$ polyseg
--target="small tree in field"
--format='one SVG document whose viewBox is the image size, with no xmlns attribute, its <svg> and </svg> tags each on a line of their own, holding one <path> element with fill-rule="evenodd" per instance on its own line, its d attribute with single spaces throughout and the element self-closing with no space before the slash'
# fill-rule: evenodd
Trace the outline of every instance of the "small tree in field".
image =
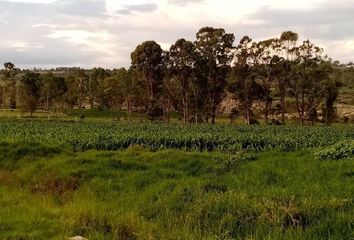
<svg viewBox="0 0 354 240">
<path fill-rule="evenodd" d="M 7 63 L 4 63 L 5 72 L 4 77 L 5 75 L 4 81 L 5 79 L 5 86 L 7 93 L 9 96 L 10 102 L 9 106 L 11 109 L 15 109 L 17 104 L 16 105 L 17 87 L 17 81 L 16 77 L 17 71 L 14 64 L 10 62 L 5 62 Z"/>
<path fill-rule="evenodd" d="M 24 76 L 22 77 L 20 87 L 20 91 L 19 91 L 21 106 L 24 112 L 30 112 L 32 118 L 34 112 L 36 111 L 39 103 L 40 95 L 40 74 L 31 72 L 26 72 Z"/>
</svg>

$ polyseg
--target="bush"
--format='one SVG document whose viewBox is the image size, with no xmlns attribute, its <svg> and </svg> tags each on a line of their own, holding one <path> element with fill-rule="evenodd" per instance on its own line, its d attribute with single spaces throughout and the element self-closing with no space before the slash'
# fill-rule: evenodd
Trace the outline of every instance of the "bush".
<svg viewBox="0 0 354 240">
<path fill-rule="evenodd" d="M 345 141 L 337 143 L 333 146 L 325 148 L 315 153 L 315 157 L 320 160 L 336 160 L 347 159 L 353 157 L 354 157 L 354 141 Z"/>
<path fill-rule="evenodd" d="M 47 146 L 39 143 L 31 142 L 33 143 L 19 142 L 12 142 L 2 141 L 0 144 L 0 167 L 6 169 L 13 169 L 19 166 L 23 162 L 27 160 L 35 159 L 36 158 L 52 156 L 61 152 L 61 149 L 58 147 Z"/>
</svg>

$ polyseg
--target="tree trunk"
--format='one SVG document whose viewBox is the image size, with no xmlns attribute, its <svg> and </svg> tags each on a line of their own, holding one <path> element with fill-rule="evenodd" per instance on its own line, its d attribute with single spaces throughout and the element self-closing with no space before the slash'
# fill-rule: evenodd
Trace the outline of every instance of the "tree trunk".
<svg viewBox="0 0 354 240">
<path fill-rule="evenodd" d="M 212 112 L 211 119 L 213 126 L 215 124 L 216 114 L 217 109 L 216 111 L 217 107 L 215 106 L 212 107 Z"/>
<path fill-rule="evenodd" d="M 182 97 L 183 111 L 183 115 L 184 123 L 187 123 L 188 115 L 188 108 L 185 93 L 182 93 Z"/>
<path fill-rule="evenodd" d="M 328 113 L 328 108 L 326 104 L 325 111 L 326 111 L 325 118 L 325 123 L 328 127 L 329 126 Z"/>
<path fill-rule="evenodd" d="M 46 100 L 46 107 L 45 107 L 48 112 L 49 110 L 49 97 L 47 93 Z"/>
<path fill-rule="evenodd" d="M 265 124 L 267 125 L 269 121 L 269 115 L 271 103 L 271 101 L 269 97 L 270 96 L 267 96 L 265 104 L 265 113 L 264 111 L 265 117 Z"/>
<path fill-rule="evenodd" d="M 265 114 L 265 124 L 268 125 L 269 119 L 269 113 L 268 108 L 266 105 Z M 266 104 L 267 106 L 267 103 Z"/>
<path fill-rule="evenodd" d="M 298 93 L 297 92 L 295 93 L 296 105 L 298 113 L 299 120 L 301 125 L 303 125 L 302 114 L 301 115 L 300 101 Z"/>
<path fill-rule="evenodd" d="M 216 117 L 214 113 L 212 115 L 212 124 L 215 125 L 215 119 Z"/>
<path fill-rule="evenodd" d="M 154 98 L 153 84 L 153 80 L 151 78 L 147 78 L 150 80 L 148 80 L 149 84 L 149 92 L 151 103 L 153 102 Z"/>
<path fill-rule="evenodd" d="M 90 108 L 93 109 L 94 109 L 94 103 L 92 95 L 90 98 Z"/>
<path fill-rule="evenodd" d="M 131 105 L 129 99 L 127 102 L 127 116 L 130 122 L 132 120 L 131 117 L 132 117 L 131 114 Z"/>
<path fill-rule="evenodd" d="M 169 96 L 168 99 L 167 105 L 168 103 L 167 108 L 167 123 L 170 123 L 170 114 L 171 110 L 170 105 L 171 107 L 171 100 Z"/>
<path fill-rule="evenodd" d="M 246 123 L 247 125 L 251 125 L 251 118 L 250 114 L 251 115 L 250 111 L 250 107 L 248 103 L 245 104 L 246 116 Z"/>
<path fill-rule="evenodd" d="M 305 98 L 304 91 L 302 88 L 301 99 L 301 125 L 304 125 L 305 118 L 304 120 L 305 114 Z"/>
<path fill-rule="evenodd" d="M 285 94 L 283 90 L 281 90 L 281 100 L 282 116 L 282 125 L 285 125 Z"/>
<path fill-rule="evenodd" d="M 184 120 L 183 119 L 184 123 L 187 123 L 188 119 L 188 115 L 187 111 L 188 111 L 186 107 L 185 106 L 183 110 Z"/>
<path fill-rule="evenodd" d="M 6 106 L 6 100 L 5 89 L 3 89 L 3 96 L 2 94 L 3 98 L 3 107 L 5 110 Z"/>
</svg>

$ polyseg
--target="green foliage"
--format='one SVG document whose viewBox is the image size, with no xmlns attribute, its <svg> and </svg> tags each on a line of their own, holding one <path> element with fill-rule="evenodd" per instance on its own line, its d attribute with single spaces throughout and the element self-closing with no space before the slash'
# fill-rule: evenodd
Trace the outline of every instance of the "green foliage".
<svg viewBox="0 0 354 240">
<path fill-rule="evenodd" d="M 104 86 L 104 82 L 109 76 L 108 72 L 102 68 L 94 68 L 88 80 L 88 86 L 89 102 L 91 106 L 91 108 L 95 108 L 94 103 L 97 103 L 97 107 L 98 109 L 102 109 L 106 104 L 106 96 L 103 86 Z"/>
<path fill-rule="evenodd" d="M 139 45 L 131 54 L 132 64 L 132 68 L 140 73 L 146 83 L 147 91 L 146 95 L 149 96 L 149 100 L 152 102 L 158 99 L 157 97 L 162 81 L 162 70 L 164 65 L 163 60 L 163 51 L 160 45 L 153 41 L 146 41 Z"/>
<path fill-rule="evenodd" d="M 183 112 L 184 123 L 187 123 L 189 116 L 192 112 L 190 108 L 194 104 L 193 97 L 193 92 L 195 96 L 196 95 L 193 91 L 193 87 L 196 83 L 195 73 L 193 67 L 196 62 L 198 58 L 197 52 L 193 43 L 182 38 L 182 39 L 177 40 L 175 44 L 171 46 L 170 50 L 168 53 L 168 68 L 168 73 L 175 82 L 175 92 L 170 94 L 172 96 L 176 99 L 181 99 L 180 104 L 177 105 L 177 110 Z M 202 86 L 196 88 L 200 91 L 203 91 Z"/>
<path fill-rule="evenodd" d="M 43 108 L 46 110 L 50 110 L 51 107 L 59 104 L 62 102 L 62 98 L 67 91 L 67 87 L 66 82 L 64 77 L 55 76 L 53 73 L 49 72 L 49 73 L 42 74 L 40 77 L 40 101 L 44 106 Z"/>
<path fill-rule="evenodd" d="M 340 160 L 344 159 L 353 158 L 354 156 L 354 141 L 342 141 L 332 146 L 328 147 L 325 148 L 316 152 L 315 155 L 316 158 L 322 160 Z"/>
<path fill-rule="evenodd" d="M 204 124 L 193 124 L 189 125 L 175 124 L 131 123 L 112 123 L 81 121 L 77 122 L 59 121 L 44 121 L 2 120 L 0 123 L 0 138 L 10 140 L 20 140 L 27 143 L 36 142 L 58 144 L 62 146 L 68 146 L 78 151 L 83 151 L 91 149 L 104 150 L 114 150 L 125 149 L 132 145 L 141 145 L 154 150 L 166 148 L 185 149 L 191 150 L 206 151 L 220 150 L 224 151 L 253 150 L 258 151 L 272 149 L 280 149 L 286 151 L 290 151 L 308 147 L 317 147 L 330 145 L 342 140 L 349 140 L 353 139 L 354 127 L 338 127 L 324 128 L 319 126 L 315 127 L 285 126 L 242 126 L 220 125 L 215 126 Z"/>
<path fill-rule="evenodd" d="M 219 105 L 225 96 L 225 89 L 227 82 L 227 77 L 233 57 L 232 49 L 235 38 L 234 34 L 225 32 L 226 29 L 209 27 L 203 27 L 197 32 L 196 37 L 195 46 L 199 55 L 198 63 L 194 65 L 198 65 L 199 77 L 206 80 L 205 85 L 200 87 L 205 88 L 206 95 L 202 97 L 206 100 L 207 118 L 211 117 L 213 125 L 214 124 L 218 108 Z"/>
<path fill-rule="evenodd" d="M 26 72 L 22 78 L 21 80 L 20 97 L 20 101 L 22 105 L 23 110 L 31 113 L 31 116 L 37 110 L 39 102 L 40 96 L 40 74 L 32 72 Z"/>
</svg>

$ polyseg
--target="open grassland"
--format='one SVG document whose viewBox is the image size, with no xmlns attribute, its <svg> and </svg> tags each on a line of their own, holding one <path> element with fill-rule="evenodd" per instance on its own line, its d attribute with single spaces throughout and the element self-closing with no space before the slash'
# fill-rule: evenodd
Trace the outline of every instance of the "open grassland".
<svg viewBox="0 0 354 240">
<path fill-rule="evenodd" d="M 288 153 L 276 151 L 260 153 L 239 153 L 235 154 L 186 152 L 181 150 L 167 150 L 152 152 L 136 145 L 120 152 L 92 151 L 74 153 L 70 151 L 38 144 L 16 143 L 2 142 L 0 146 L 1 150 L 0 173 L 0 239 L 66 239 L 71 236 L 82 235 L 90 239 L 347 239 L 354 237 L 354 159 L 335 161 L 321 161 L 314 158 L 312 150 L 305 150 Z"/>
<path fill-rule="evenodd" d="M 234 239 L 354 239 L 354 128 L 349 126 L 327 127 L 256 127 L 234 126 L 140 124 L 89 122 L 31 121 L 9 119 L 0 121 L 0 239 L 9 240 L 26 239 L 65 239 L 77 235 L 91 239 L 137 240 L 178 239 L 182 240 L 217 239 L 229 240 Z"/>
</svg>

